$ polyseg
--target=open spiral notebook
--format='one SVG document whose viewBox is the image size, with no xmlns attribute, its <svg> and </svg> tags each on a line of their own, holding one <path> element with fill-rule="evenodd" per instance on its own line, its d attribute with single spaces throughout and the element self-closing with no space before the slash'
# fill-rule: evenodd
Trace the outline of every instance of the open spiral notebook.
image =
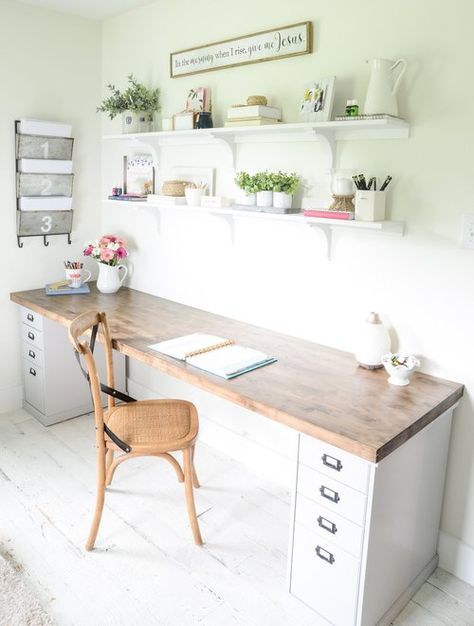
<svg viewBox="0 0 474 626">
<path fill-rule="evenodd" d="M 150 345 L 149 348 L 186 362 L 194 366 L 226 379 L 230 379 L 276 361 L 277 359 L 260 351 L 235 344 L 233 340 L 227 339 L 217 336 L 200 333 L 195 333 Z"/>
</svg>

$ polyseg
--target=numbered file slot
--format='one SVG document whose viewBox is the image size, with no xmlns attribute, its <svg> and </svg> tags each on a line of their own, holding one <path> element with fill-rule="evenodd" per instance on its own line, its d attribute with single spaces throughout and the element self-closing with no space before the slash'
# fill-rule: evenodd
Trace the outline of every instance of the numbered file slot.
<svg viewBox="0 0 474 626">
<path fill-rule="evenodd" d="M 65 234 L 70 233 L 72 228 L 73 211 L 54 211 L 50 213 L 46 211 L 35 211 L 29 212 L 17 211 L 17 232 L 20 237 Z"/>
<path fill-rule="evenodd" d="M 291 593 L 300 599 L 331 623 L 341 626 L 355 625 L 360 565 L 360 561 L 334 544 L 327 540 L 323 540 L 319 535 L 310 532 L 300 525 L 296 525 L 294 535 L 290 588 Z"/>
<path fill-rule="evenodd" d="M 17 197 L 37 197 L 60 196 L 72 197 L 72 194 L 74 174 L 43 174 L 17 173 Z"/>
<path fill-rule="evenodd" d="M 72 206 L 72 197 L 56 196 L 51 197 L 22 197 L 18 198 L 18 208 L 22 211 L 50 211 L 71 210 Z"/>
<path fill-rule="evenodd" d="M 38 135 L 16 134 L 16 159 L 41 159 L 66 160 L 68 161 L 72 159 L 73 146 L 74 138 L 44 136 Z"/>
<path fill-rule="evenodd" d="M 72 174 L 72 160 L 62 160 L 23 158 L 18 160 L 17 165 L 17 171 L 25 173 L 51 173 Z"/>
</svg>

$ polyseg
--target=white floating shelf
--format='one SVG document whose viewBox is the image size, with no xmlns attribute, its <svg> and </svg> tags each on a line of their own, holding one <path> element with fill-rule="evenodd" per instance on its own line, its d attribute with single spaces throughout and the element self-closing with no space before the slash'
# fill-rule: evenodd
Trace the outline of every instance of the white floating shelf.
<svg viewBox="0 0 474 626">
<path fill-rule="evenodd" d="M 235 219 L 254 219 L 270 221 L 281 221 L 319 228 L 324 232 L 327 240 L 327 257 L 331 259 L 332 245 L 332 232 L 337 229 L 351 229 L 357 231 L 375 232 L 403 236 L 404 232 L 404 222 L 390 221 L 367 222 L 363 221 L 308 217 L 301 214 L 280 214 L 257 211 L 250 211 L 227 208 L 213 208 L 184 205 L 165 205 L 149 202 L 121 201 L 106 199 L 105 203 L 109 205 L 124 205 L 132 208 L 153 209 L 157 222 L 158 231 L 161 217 L 165 213 L 184 213 L 205 214 L 223 218 L 228 224 L 233 243 L 235 234 L 234 223 Z"/>
<path fill-rule="evenodd" d="M 322 141 L 327 149 L 330 162 L 328 166 L 333 167 L 336 141 L 345 140 L 380 139 L 405 139 L 409 137 L 409 125 L 406 121 L 396 118 L 357 120 L 279 124 L 260 126 L 246 126 L 174 131 L 163 131 L 129 134 L 117 134 L 104 136 L 104 140 L 115 140 L 145 143 L 150 144 L 154 149 L 169 145 L 188 145 L 219 144 L 227 146 L 230 151 L 234 166 L 236 155 L 236 145 L 246 143 L 305 142 Z"/>
</svg>

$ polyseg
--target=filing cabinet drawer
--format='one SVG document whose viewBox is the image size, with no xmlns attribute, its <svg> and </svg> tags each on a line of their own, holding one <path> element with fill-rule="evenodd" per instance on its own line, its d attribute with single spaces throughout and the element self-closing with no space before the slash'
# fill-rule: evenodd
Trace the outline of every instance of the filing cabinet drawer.
<svg viewBox="0 0 474 626">
<path fill-rule="evenodd" d="M 324 540 L 330 541 L 347 552 L 359 558 L 362 551 L 363 528 L 318 503 L 314 502 L 300 493 L 297 495 L 295 519 L 296 523 L 317 534 Z"/>
<path fill-rule="evenodd" d="M 43 316 L 27 308 L 22 306 L 20 309 L 20 314 L 21 322 L 39 330 L 43 330 Z"/>
<path fill-rule="evenodd" d="M 368 493 L 368 485 L 370 466 L 368 462 L 358 457 L 317 439 L 301 434 L 300 436 L 299 461 L 312 468 L 330 477 L 364 493 Z"/>
<path fill-rule="evenodd" d="M 23 358 L 30 361 L 32 364 L 36 364 L 39 367 L 44 368 L 44 355 L 43 350 L 31 344 L 24 342 L 22 345 Z"/>
<path fill-rule="evenodd" d="M 295 524 L 293 546 L 290 589 L 291 593 L 300 599 L 334 625 L 339 626 L 354 626 L 356 618 L 358 590 L 360 571 L 360 561 L 340 548 L 327 541 L 323 541 L 319 536 L 308 531 L 302 526 Z"/>
<path fill-rule="evenodd" d="M 45 411 L 45 399 L 44 376 L 44 370 L 29 361 L 25 359 L 23 362 L 23 374 L 25 394 L 25 400 L 43 414 Z"/>
<path fill-rule="evenodd" d="M 360 526 L 364 526 L 366 507 L 366 496 L 348 486 L 334 480 L 300 463 L 298 467 L 298 473 L 297 492 L 302 494 L 317 503 L 336 513 Z"/>
<path fill-rule="evenodd" d="M 41 349 L 43 348 L 43 332 L 25 324 L 21 324 L 21 335 L 22 341 L 31 344 L 31 345 Z"/>
</svg>

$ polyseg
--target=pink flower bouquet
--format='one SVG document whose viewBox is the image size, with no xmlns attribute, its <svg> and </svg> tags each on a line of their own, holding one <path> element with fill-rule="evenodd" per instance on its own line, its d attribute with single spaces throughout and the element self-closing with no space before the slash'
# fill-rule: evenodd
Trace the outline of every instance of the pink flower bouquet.
<svg viewBox="0 0 474 626">
<path fill-rule="evenodd" d="M 116 266 L 129 255 L 126 247 L 127 243 L 125 239 L 114 235 L 105 235 L 99 239 L 87 243 L 83 253 L 86 256 L 94 259 L 101 263 L 111 266 Z"/>
</svg>

